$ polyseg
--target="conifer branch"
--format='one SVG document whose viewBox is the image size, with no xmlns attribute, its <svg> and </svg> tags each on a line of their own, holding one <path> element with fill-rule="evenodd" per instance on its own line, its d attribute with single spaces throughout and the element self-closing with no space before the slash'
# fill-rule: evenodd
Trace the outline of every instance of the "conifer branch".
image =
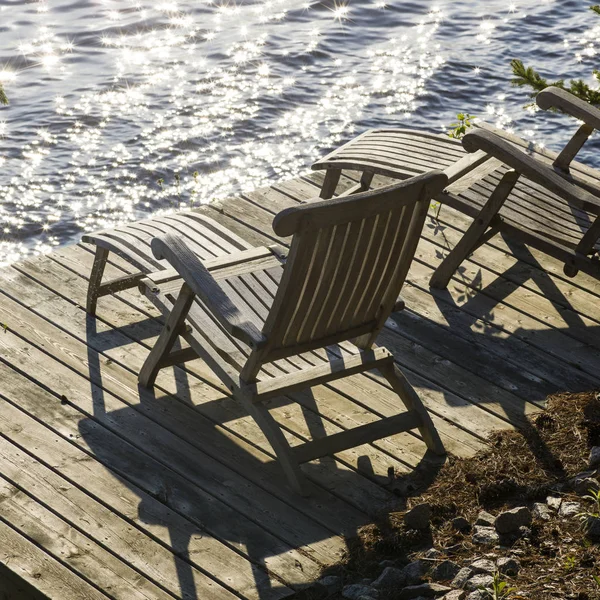
<svg viewBox="0 0 600 600">
<path fill-rule="evenodd" d="M 9 104 L 8 98 L 5 93 L 3 87 L 1 83 L 0 84 L 0 104 L 7 105 Z"/>
<path fill-rule="evenodd" d="M 531 66 L 525 67 L 524 63 L 518 59 L 514 59 L 510 63 L 514 77 L 511 81 L 512 85 L 518 87 L 528 87 L 532 90 L 529 95 L 531 98 L 535 98 L 537 94 L 547 87 L 554 86 L 568 91 L 584 101 L 596 106 L 600 106 L 600 90 L 594 90 L 586 83 L 581 79 L 570 81 L 568 86 L 561 80 L 550 82 Z M 600 70 L 593 70 L 593 77 L 600 83 Z M 589 8 L 600 16 L 600 5 L 594 5 Z"/>
</svg>

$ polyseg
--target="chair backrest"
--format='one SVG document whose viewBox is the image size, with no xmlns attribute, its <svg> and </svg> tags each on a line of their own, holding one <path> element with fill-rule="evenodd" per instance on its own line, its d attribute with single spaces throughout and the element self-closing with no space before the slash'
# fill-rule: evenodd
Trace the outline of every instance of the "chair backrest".
<svg viewBox="0 0 600 600">
<path fill-rule="evenodd" d="M 290 252 L 278 290 L 263 330 L 268 341 L 261 362 L 265 363 L 275 359 L 365 335 L 372 343 L 394 306 L 413 258 L 431 198 L 437 196 L 447 184 L 447 177 L 441 171 L 433 171 L 385 188 L 326 201 L 310 203 L 284 210 L 275 217 L 273 224 L 275 232 L 282 236 L 293 235 Z"/>
</svg>

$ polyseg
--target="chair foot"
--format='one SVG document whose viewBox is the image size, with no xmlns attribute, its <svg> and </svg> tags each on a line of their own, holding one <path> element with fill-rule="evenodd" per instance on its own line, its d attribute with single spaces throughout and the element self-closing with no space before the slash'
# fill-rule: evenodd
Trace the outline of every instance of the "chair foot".
<svg viewBox="0 0 600 600">
<path fill-rule="evenodd" d="M 109 251 L 103 247 L 97 246 L 96 249 L 94 261 L 91 272 L 88 287 L 86 306 L 86 310 L 89 315 L 94 316 L 96 313 L 97 303 L 103 275 L 106 264 L 108 259 Z"/>
<path fill-rule="evenodd" d="M 418 428 L 421 435 L 429 450 L 439 456 L 443 456 L 447 454 L 440 436 L 430 416 L 416 392 L 400 370 L 394 363 L 378 368 L 394 391 L 400 398 L 409 412 L 414 411 L 420 416 L 421 424 Z"/>
<path fill-rule="evenodd" d="M 181 290 L 177 299 L 156 342 L 145 361 L 140 371 L 138 378 L 140 385 L 147 388 L 153 386 L 160 369 L 168 363 L 168 358 L 175 343 L 181 334 L 185 329 L 185 320 L 195 297 L 194 293 L 185 284 Z"/>
<path fill-rule="evenodd" d="M 256 422 L 271 445 L 284 472 L 293 490 L 301 496 L 306 497 L 310 495 L 308 482 L 297 461 L 292 454 L 292 450 L 279 425 L 266 407 L 260 404 L 256 404 L 249 402 L 245 402 L 246 406 Z"/>
</svg>

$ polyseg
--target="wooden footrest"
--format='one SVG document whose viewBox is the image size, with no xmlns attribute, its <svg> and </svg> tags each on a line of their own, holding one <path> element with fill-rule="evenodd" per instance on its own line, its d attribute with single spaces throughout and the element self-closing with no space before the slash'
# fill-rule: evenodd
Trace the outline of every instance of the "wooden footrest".
<svg viewBox="0 0 600 600">
<path fill-rule="evenodd" d="M 334 454 L 346 449 L 351 448 L 399 433 L 412 430 L 422 425 L 422 419 L 416 411 L 411 411 L 364 425 L 303 444 L 292 449 L 294 458 L 300 463 L 308 462 L 322 456 Z"/>
</svg>

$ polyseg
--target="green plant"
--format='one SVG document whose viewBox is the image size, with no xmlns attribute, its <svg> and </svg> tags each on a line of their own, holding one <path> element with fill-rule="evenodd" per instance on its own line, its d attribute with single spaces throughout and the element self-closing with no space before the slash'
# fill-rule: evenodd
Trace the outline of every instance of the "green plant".
<svg viewBox="0 0 600 600">
<path fill-rule="evenodd" d="M 456 117 L 457 119 L 457 123 L 453 123 L 450 125 L 451 129 L 447 133 L 449 137 L 456 139 L 461 139 L 466 133 L 469 128 L 473 127 L 473 122 L 476 117 L 467 113 L 458 113 Z"/>
<path fill-rule="evenodd" d="M 1 83 L 0 84 L 0 104 L 7 105 L 9 104 L 9 102 L 8 98 L 5 93 L 5 92 Z"/>
<path fill-rule="evenodd" d="M 526 67 L 522 61 L 518 59 L 512 59 L 511 66 L 514 76 L 511 81 L 512 85 L 518 87 L 527 87 L 531 88 L 530 98 L 535 98 L 537 94 L 547 87 L 551 86 L 555 86 L 568 91 L 583 100 L 593 105 L 600 105 L 600 90 L 596 90 L 591 87 L 581 79 L 571 80 L 567 86 L 562 79 L 550 82 L 531 66 Z M 594 69 L 593 75 L 597 82 L 600 83 L 600 70 Z M 591 10 L 600 15 L 600 5 L 595 5 L 590 7 Z"/>
<path fill-rule="evenodd" d="M 481 587 L 480 591 L 486 600 L 501 600 L 509 598 L 517 589 L 513 587 L 508 587 L 508 583 L 502 580 L 499 572 L 497 570 L 494 574 L 491 589 Z"/>
<path fill-rule="evenodd" d="M 592 507 L 577 514 L 577 517 L 581 520 L 584 530 L 589 531 L 592 519 L 600 518 L 600 490 L 595 490 L 591 488 L 583 498 L 592 502 Z"/>
<path fill-rule="evenodd" d="M 592 574 L 592 577 L 599 588 L 600 586 L 600 577 L 594 574 Z"/>
<path fill-rule="evenodd" d="M 565 558 L 564 563 L 564 565 L 563 565 L 566 572 L 570 572 L 574 570 L 577 565 L 577 561 L 575 556 L 571 555 L 569 555 Z"/>
</svg>

